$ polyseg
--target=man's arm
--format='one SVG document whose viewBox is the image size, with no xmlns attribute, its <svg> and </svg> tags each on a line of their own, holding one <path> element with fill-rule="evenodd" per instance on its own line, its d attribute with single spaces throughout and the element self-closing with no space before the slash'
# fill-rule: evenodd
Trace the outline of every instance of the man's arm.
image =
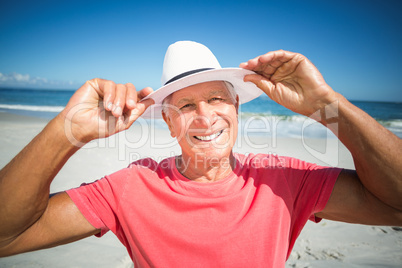
<svg viewBox="0 0 402 268">
<path fill-rule="evenodd" d="M 68 196 L 64 193 L 49 198 L 50 183 L 65 163 L 81 146 L 94 139 L 109 136 L 126 129 L 138 118 L 153 101 L 136 102 L 150 93 L 151 89 L 147 88 L 137 93 L 132 84 L 122 85 L 117 85 L 110 81 L 95 79 L 84 84 L 72 97 L 64 110 L 49 123 L 40 134 L 31 141 L 13 160 L 0 171 L 0 235 L 0 256 L 4 256 L 30 250 L 47 247 L 76 240 L 99 232 L 86 221 Z"/>
<path fill-rule="evenodd" d="M 48 200 L 48 204 L 42 215 L 30 226 L 21 233 L 15 236 L 3 241 L 0 251 L 0 257 L 3 257 L 36 250 L 48 248 L 73 242 L 98 233 L 101 231 L 92 226 L 85 218 L 78 209 L 74 203 L 66 193 L 62 192 L 53 196 Z"/>
<path fill-rule="evenodd" d="M 383 127 L 371 117 L 350 103 L 342 96 L 334 91 L 327 85 L 322 76 L 312 63 L 302 55 L 285 51 L 274 51 L 258 57 L 241 64 L 240 67 L 254 71 L 258 74 L 245 76 L 244 80 L 254 83 L 276 102 L 295 112 L 312 117 L 331 129 L 352 154 L 357 171 L 343 171 L 340 175 L 325 209 L 316 215 L 325 218 L 350 222 L 370 224 L 395 225 L 402 225 L 402 154 L 402 143 L 400 139 Z"/>
<path fill-rule="evenodd" d="M 45 128 L 40 134 L 36 137 L 7 165 L 0 171 L 0 201 L 2 205 L 0 208 L 0 247 L 5 246 L 14 240 L 28 228 L 38 221 L 47 208 L 48 204 L 50 184 L 52 180 L 67 160 L 78 148 L 74 146 L 65 138 L 64 131 L 64 122 L 59 117 L 55 117 Z"/>
<path fill-rule="evenodd" d="M 330 199 L 323 211 L 316 215 L 324 218 L 343 221 L 376 225 L 402 225 L 402 154 L 402 140 L 381 125 L 374 119 L 339 95 L 338 103 L 327 106 L 326 113 L 332 113 L 337 112 L 337 124 L 327 124 L 326 119 L 322 120 L 323 124 L 328 126 L 334 133 L 338 133 L 338 137 L 349 150 L 353 157 L 356 171 L 345 171 L 340 174 Z"/>
</svg>

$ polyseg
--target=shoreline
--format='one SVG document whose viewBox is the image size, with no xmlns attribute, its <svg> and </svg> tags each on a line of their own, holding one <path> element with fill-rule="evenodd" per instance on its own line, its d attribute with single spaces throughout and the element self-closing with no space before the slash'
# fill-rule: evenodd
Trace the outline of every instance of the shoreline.
<svg viewBox="0 0 402 268">
<path fill-rule="evenodd" d="M 317 224 L 308 222 L 297 240 L 286 267 L 365 267 L 370 264 L 376 266 L 399 267 L 402 262 L 402 232 L 391 227 L 367 226 L 324 220 Z M 157 129 L 153 138 L 149 129 L 147 135 L 140 135 L 146 131 L 137 125 L 133 125 L 129 130 L 105 139 L 94 141 L 86 145 L 71 157 L 53 181 L 50 192 L 57 192 L 77 187 L 84 182 L 91 182 L 125 167 L 134 160 L 150 156 L 159 161 L 163 159 L 180 153 L 180 148 L 170 136 L 169 131 Z M 110 231 L 100 239 L 92 237 L 70 244 L 50 249 L 16 255 L 0 259 L 0 267 L 114 267 L 118 268 L 134 267 L 124 247 Z M 345 147 L 336 139 L 327 140 L 323 139 L 279 138 L 252 136 L 248 137 L 240 136 L 234 148 L 235 152 L 246 154 L 251 153 L 269 153 L 293 157 L 319 164 L 326 164 L 330 162 L 339 167 L 348 168 L 354 168 L 353 159 Z M 35 136 L 40 132 L 49 120 L 12 114 L 0 113 L 0 141 L 2 145 L 0 149 L 0 167 L 4 166 Z M 143 136 L 148 138 L 141 140 Z"/>
<path fill-rule="evenodd" d="M 321 139 L 332 138 L 336 139 L 336 136 L 319 123 L 302 115 L 297 114 L 290 111 L 285 108 L 280 106 L 280 111 L 275 108 L 271 107 L 274 111 L 273 113 L 269 112 L 249 112 L 250 108 L 245 108 L 246 112 L 239 108 L 239 115 L 238 120 L 241 127 L 248 136 L 258 136 L 262 137 L 271 136 L 283 138 L 297 138 L 301 137 L 315 139 Z M 42 119 L 49 120 L 58 114 L 65 106 L 41 106 L 23 105 L 17 104 L 13 105 L 5 104 L 0 104 L 0 114 L 11 114 L 34 117 Z M 366 106 L 371 102 L 355 102 L 354 104 L 370 113 L 377 122 L 392 132 L 400 138 L 402 138 L 402 127 L 401 108 L 394 107 L 388 111 L 392 114 L 387 115 L 377 112 L 384 109 L 384 107 L 380 107 L 376 109 L 370 106 Z M 143 119 L 140 117 L 134 125 L 141 125 L 145 124 L 152 128 L 168 130 L 162 119 L 153 120 Z M 400 103 L 389 103 L 389 105 L 398 106 Z M 240 107 L 246 106 L 251 104 L 247 103 Z"/>
<path fill-rule="evenodd" d="M 321 138 L 286 137 L 267 135 L 268 136 L 256 135 L 244 135 L 239 131 L 236 142 L 233 148 L 233 152 L 245 154 L 256 153 L 265 153 L 298 158 L 303 160 L 321 165 L 353 169 L 354 167 L 352 156 L 344 145 L 337 139 L 331 137 L 327 139 Z M 168 129 L 152 128 L 147 125 L 133 124 L 130 129 L 114 135 L 105 139 L 101 139 L 90 142 L 80 149 L 76 154 L 88 155 L 92 150 L 98 155 L 103 149 L 107 153 L 116 157 L 116 163 L 123 163 L 128 164 L 141 158 L 150 157 L 157 161 L 169 157 L 180 154 L 180 148 L 175 139 L 171 138 Z M 33 116 L 20 115 L 7 113 L 0 113 L 0 130 L 1 128 L 0 138 L 6 141 L 8 150 L 2 150 L 2 155 L 11 155 L 13 151 L 15 155 L 37 135 L 51 119 L 41 118 Z M 6 164 L 4 159 L 0 158 L 0 163 L 1 167 Z"/>
</svg>

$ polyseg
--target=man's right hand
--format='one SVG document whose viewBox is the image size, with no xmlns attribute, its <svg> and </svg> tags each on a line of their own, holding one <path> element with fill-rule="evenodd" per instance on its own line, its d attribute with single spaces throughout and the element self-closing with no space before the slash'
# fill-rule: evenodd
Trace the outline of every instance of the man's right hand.
<svg viewBox="0 0 402 268">
<path fill-rule="evenodd" d="M 80 88 L 76 92 L 71 98 L 65 109 L 61 112 L 60 116 L 65 120 L 64 124 L 67 137 L 74 145 L 81 147 L 86 143 L 94 139 L 107 137 L 124 130 L 128 129 L 134 121 L 138 119 L 149 106 L 153 104 L 153 100 L 149 99 L 142 101 L 143 98 L 150 94 L 153 90 L 147 87 L 137 92 L 133 84 L 116 84 L 112 81 L 101 79 L 93 79 L 88 81 Z"/>
<path fill-rule="evenodd" d="M 150 87 L 137 92 L 132 84 L 123 85 L 100 79 L 94 79 L 85 83 L 72 97 L 64 110 L 55 118 L 7 165 L 0 170 L 0 225 L 0 257 L 38 249 L 50 247 L 74 241 L 99 232 L 83 216 L 66 193 L 60 193 L 49 199 L 50 186 L 53 179 L 68 159 L 84 144 L 96 138 L 106 137 L 126 129 L 153 103 L 152 99 L 140 101 L 153 91 Z"/>
</svg>

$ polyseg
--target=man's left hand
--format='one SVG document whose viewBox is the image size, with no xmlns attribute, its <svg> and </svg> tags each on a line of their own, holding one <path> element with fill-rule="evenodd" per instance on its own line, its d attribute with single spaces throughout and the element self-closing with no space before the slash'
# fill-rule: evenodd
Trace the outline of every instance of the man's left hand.
<svg viewBox="0 0 402 268">
<path fill-rule="evenodd" d="M 256 72 L 258 74 L 245 75 L 244 82 L 252 82 L 261 89 L 273 100 L 283 106 L 297 113 L 309 116 L 337 99 L 336 93 L 326 83 L 320 72 L 317 69 L 306 57 L 301 54 L 280 50 L 262 55 L 248 61 L 248 62 L 240 64 L 240 67 L 246 69 Z"/>
</svg>

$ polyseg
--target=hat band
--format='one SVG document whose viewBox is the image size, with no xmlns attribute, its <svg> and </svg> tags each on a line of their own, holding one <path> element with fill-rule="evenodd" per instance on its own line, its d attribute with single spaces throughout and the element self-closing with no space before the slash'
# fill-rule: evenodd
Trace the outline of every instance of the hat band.
<svg viewBox="0 0 402 268">
<path fill-rule="evenodd" d="M 189 75 L 200 72 L 208 70 L 211 70 L 215 68 L 202 68 L 200 69 L 193 70 L 186 72 L 185 72 L 174 77 L 166 82 L 164 85 L 166 85 L 172 82 L 182 78 Z"/>
</svg>

